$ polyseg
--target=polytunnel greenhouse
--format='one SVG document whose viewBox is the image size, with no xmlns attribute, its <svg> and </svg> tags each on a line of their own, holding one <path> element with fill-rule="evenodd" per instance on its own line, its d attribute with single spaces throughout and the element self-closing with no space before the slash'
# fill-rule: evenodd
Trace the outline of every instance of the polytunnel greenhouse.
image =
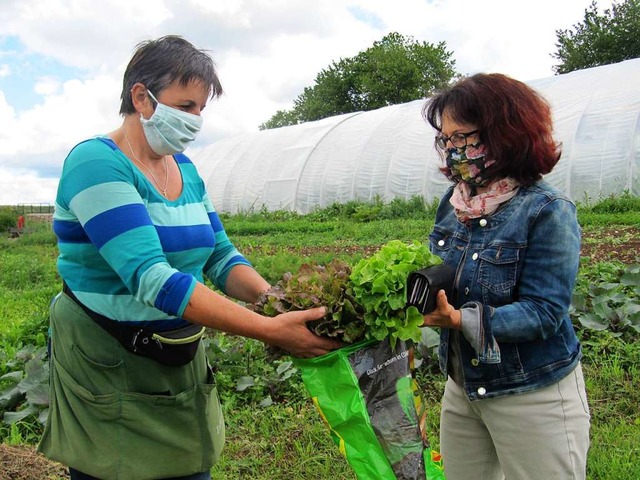
<svg viewBox="0 0 640 480">
<path fill-rule="evenodd" d="M 355 200 L 368 201 L 378 197 L 387 202 L 397 197 L 407 199 L 419 195 L 429 202 L 442 194 L 449 184 L 439 170 L 441 161 L 433 145 L 434 130 L 421 118 L 424 99 L 370 111 L 351 113 L 293 126 L 262 131 L 222 140 L 201 149 L 193 158 L 219 211 L 228 212 L 259 210 L 290 210 L 304 213 L 333 204 Z M 555 136 L 563 145 L 562 159 L 546 179 L 577 201 L 589 201 L 626 191 L 634 195 L 640 194 L 638 179 L 640 167 L 640 58 L 611 65 L 577 71 L 562 75 L 526 82 L 542 94 L 551 104 L 555 123 Z"/>
</svg>

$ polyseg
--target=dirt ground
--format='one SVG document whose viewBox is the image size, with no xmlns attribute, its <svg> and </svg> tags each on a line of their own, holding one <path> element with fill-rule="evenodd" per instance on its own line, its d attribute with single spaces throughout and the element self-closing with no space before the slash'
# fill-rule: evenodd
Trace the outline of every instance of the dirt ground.
<svg viewBox="0 0 640 480">
<path fill-rule="evenodd" d="M 597 232 L 583 232 L 582 241 L 581 256 L 589 258 L 592 263 L 606 261 L 619 261 L 627 265 L 640 263 L 640 227 L 634 226 L 620 226 L 599 228 Z M 356 246 L 342 246 L 338 247 L 313 247 L 291 248 L 293 254 L 305 256 L 320 252 L 327 253 L 361 253 L 366 256 L 373 254 L 378 250 L 379 246 L 364 247 Z"/>
<path fill-rule="evenodd" d="M 617 260 L 627 265 L 636 264 L 640 263 L 640 227 L 628 226 L 622 227 L 612 227 L 603 229 L 595 233 L 583 233 L 583 237 L 581 256 L 590 258 L 592 262 L 611 261 Z"/>
<path fill-rule="evenodd" d="M 584 233 L 581 256 L 589 258 L 591 262 L 612 261 L 616 260 L 628 265 L 640 263 L 640 227 L 624 227 L 606 228 L 595 233 Z M 0 480 L 57 480 L 61 478 L 65 478 L 66 470 L 62 465 L 50 461 L 36 452 L 33 446 L 13 446 L 0 444 Z M 301 250 L 297 249 L 295 253 L 306 255 L 315 253 L 319 250 L 326 251 L 345 251 L 345 247 L 335 249 L 327 248 L 305 248 Z M 353 251 L 361 251 L 366 255 L 374 253 L 378 247 L 367 248 L 363 252 L 361 247 L 353 247 Z"/>
<path fill-rule="evenodd" d="M 51 461 L 36 452 L 34 447 L 28 446 L 12 446 L 4 444 L 0 444 L 0 480 L 56 480 L 67 477 L 67 469 L 61 465 Z"/>
</svg>

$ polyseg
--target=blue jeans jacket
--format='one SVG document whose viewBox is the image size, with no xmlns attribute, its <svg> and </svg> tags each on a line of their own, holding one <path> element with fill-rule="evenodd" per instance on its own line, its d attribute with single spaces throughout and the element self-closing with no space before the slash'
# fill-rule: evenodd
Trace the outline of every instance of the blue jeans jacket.
<svg viewBox="0 0 640 480">
<path fill-rule="evenodd" d="M 555 383 L 572 371 L 580 360 L 581 348 L 568 315 L 568 311 L 579 265 L 580 233 L 575 206 L 567 197 L 541 180 L 531 187 L 521 187 L 516 195 L 492 215 L 462 223 L 457 220 L 449 200 L 454 189 L 447 190 L 440 203 L 433 232 L 429 235 L 431 250 L 456 269 L 453 298 L 448 300 L 456 308 L 475 308 L 480 317 L 477 340 L 474 345 L 459 331 L 460 360 L 464 388 L 470 400 L 474 400 L 530 391 Z M 449 365 L 451 330 L 442 328 L 440 345 L 440 367 L 446 376 Z"/>
</svg>

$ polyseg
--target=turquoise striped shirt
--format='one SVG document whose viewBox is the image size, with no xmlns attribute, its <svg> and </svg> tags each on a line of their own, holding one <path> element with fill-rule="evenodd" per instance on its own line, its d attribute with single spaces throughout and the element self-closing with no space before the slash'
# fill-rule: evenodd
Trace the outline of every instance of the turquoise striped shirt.
<svg viewBox="0 0 640 480">
<path fill-rule="evenodd" d="M 229 240 L 208 196 L 203 182 L 192 162 L 183 154 L 174 155 L 183 179 L 183 193 L 174 201 L 164 198 L 109 137 L 99 137 L 82 142 L 74 147 L 65 160 L 57 194 L 53 224 L 59 247 L 58 269 L 61 276 L 82 303 L 91 309 L 114 320 L 149 324 L 158 329 L 174 328 L 186 324 L 182 317 L 197 281 L 203 282 L 203 274 L 223 292 L 227 277 L 233 266 L 241 264 L 250 265 Z"/>
</svg>

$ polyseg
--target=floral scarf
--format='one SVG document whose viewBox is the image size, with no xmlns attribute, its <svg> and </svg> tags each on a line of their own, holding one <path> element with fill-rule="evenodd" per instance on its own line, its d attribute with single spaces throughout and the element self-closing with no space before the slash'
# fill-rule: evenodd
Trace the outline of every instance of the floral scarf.
<svg viewBox="0 0 640 480">
<path fill-rule="evenodd" d="M 463 222 L 491 214 L 497 210 L 500 205 L 506 202 L 516 195 L 520 184 L 514 179 L 508 177 L 494 181 L 487 185 L 486 190 L 478 194 L 472 195 L 473 187 L 462 181 L 458 182 L 449 201 L 455 209 L 455 213 L 458 219 Z"/>
</svg>

